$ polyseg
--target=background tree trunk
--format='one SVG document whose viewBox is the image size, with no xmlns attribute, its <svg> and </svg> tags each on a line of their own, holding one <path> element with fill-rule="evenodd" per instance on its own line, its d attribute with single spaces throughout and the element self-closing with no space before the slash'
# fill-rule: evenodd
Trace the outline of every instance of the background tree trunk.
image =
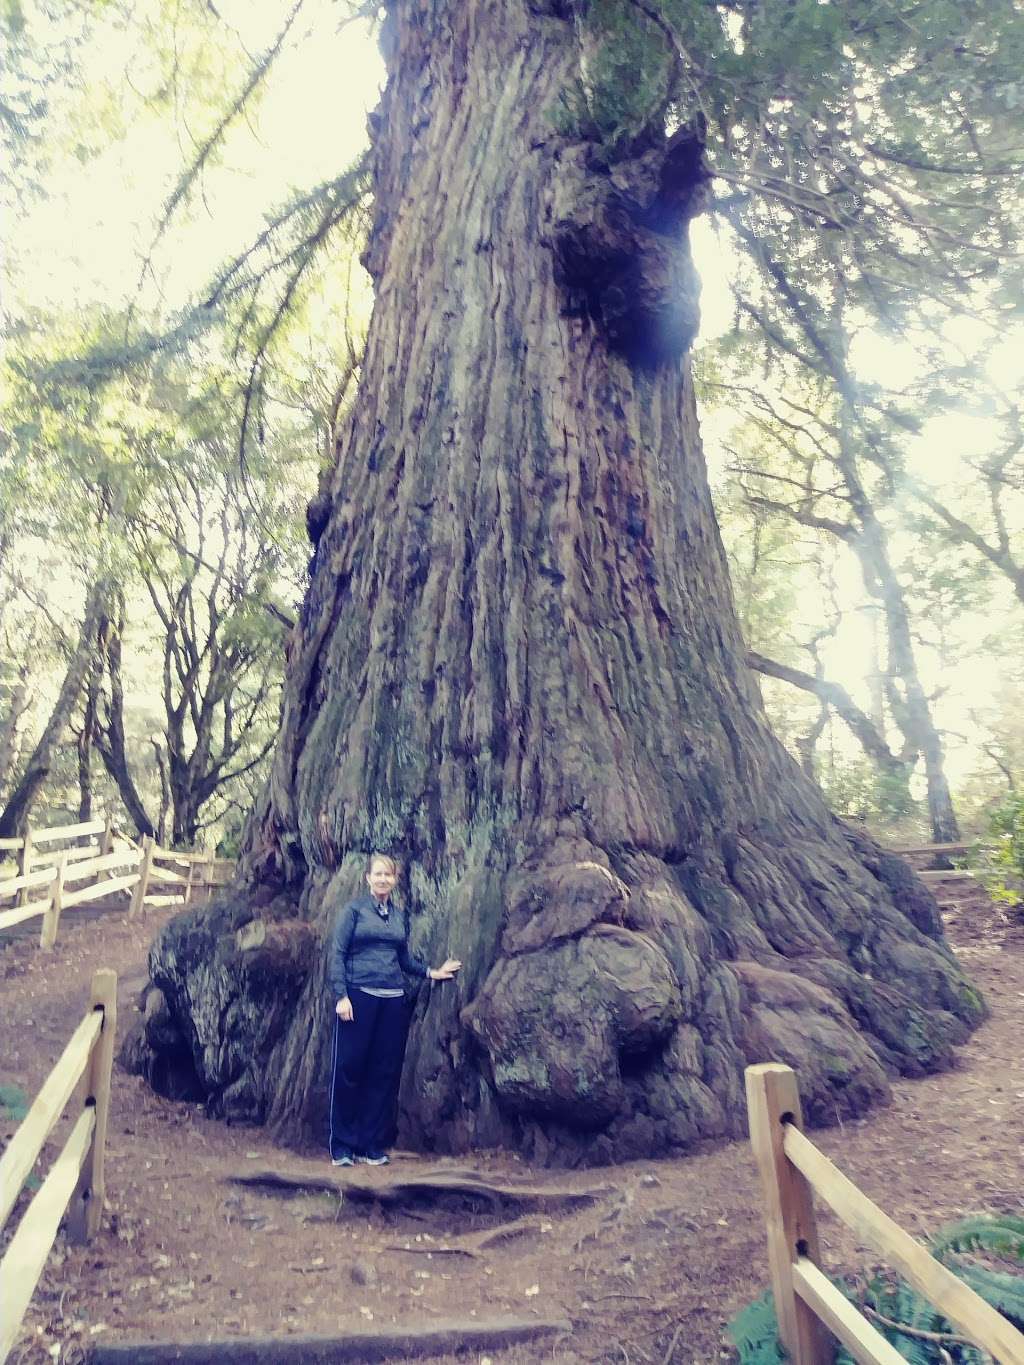
<svg viewBox="0 0 1024 1365">
<path fill-rule="evenodd" d="M 737 625 L 708 490 L 686 352 L 696 325 L 696 289 L 684 227 L 701 202 L 701 149 L 687 134 L 643 139 L 611 166 L 596 144 L 557 131 L 559 97 L 580 74 L 576 33 L 558 1 L 412 0 L 390 9 L 385 32 L 391 78 L 375 123 L 375 224 L 366 258 L 377 292 L 358 397 L 340 439 L 309 590 L 290 645 L 282 731 L 268 790 L 249 826 L 242 879 L 216 906 L 179 916 L 154 943 L 152 968 L 214 1109 L 271 1122 L 282 1135 L 318 1134 L 324 1115 L 332 1002 L 325 993 L 323 940 L 337 907 L 359 888 L 364 854 L 378 847 L 404 856 L 415 948 L 435 960 L 457 953 L 466 965 L 456 984 L 421 992 L 403 1083 L 404 1140 L 447 1149 L 502 1142 L 552 1162 L 620 1158 L 743 1130 L 742 1067 L 771 1057 L 797 1064 L 810 1117 L 828 1122 L 886 1094 L 888 1075 L 943 1067 L 984 1008 L 943 943 L 935 902 L 903 865 L 830 817 L 818 793 L 768 730 Z"/>
<path fill-rule="evenodd" d="M 927 800 L 932 836 L 935 843 L 957 842 L 961 836 L 945 771 L 943 746 L 917 666 L 905 596 L 891 563 L 883 530 L 871 510 L 862 514 L 863 535 L 855 544 L 866 585 L 883 604 L 888 644 L 889 671 L 886 676 L 890 708 L 910 752 L 920 753 L 924 759 Z"/>
<path fill-rule="evenodd" d="M 32 807 L 49 775 L 56 749 L 62 739 L 80 695 L 93 654 L 95 635 L 107 586 L 101 581 L 92 585 L 88 593 L 79 637 L 71 656 L 56 703 L 41 736 L 28 760 L 23 775 L 11 793 L 0 817 L 0 837 L 16 837 L 24 833 Z"/>
<path fill-rule="evenodd" d="M 789 683 L 818 697 L 825 706 L 834 708 L 860 743 L 864 751 L 876 764 L 882 773 L 906 783 L 907 773 L 906 766 L 899 757 L 893 754 L 885 740 L 872 721 L 853 701 L 849 694 L 842 686 L 823 677 L 811 675 L 802 670 L 787 666 L 753 651 L 747 653 L 747 664 L 756 671 Z M 813 778 L 813 767 L 809 769 L 804 765 L 805 771 Z"/>
<path fill-rule="evenodd" d="M 116 784 L 124 806 L 139 835 L 154 836 L 156 829 L 146 810 L 132 773 L 127 750 L 124 709 L 124 695 L 122 671 L 122 643 L 126 622 L 124 593 L 117 588 L 111 595 L 109 608 L 112 613 L 107 622 L 104 634 L 106 671 L 109 679 L 109 694 L 103 697 L 102 713 L 95 730 L 94 741 L 109 775 Z"/>
<path fill-rule="evenodd" d="M 102 616 L 98 624 L 94 651 L 87 674 L 83 704 L 82 726 L 76 742 L 79 791 L 78 821 L 85 823 L 92 818 L 93 792 L 93 777 L 92 756 L 98 724 L 98 709 L 106 649 L 108 622 Z"/>
<path fill-rule="evenodd" d="M 10 691 L 5 714 L 0 722 L 0 795 L 6 790 L 10 778 L 16 767 L 20 745 L 18 727 L 30 702 L 29 691 L 30 666 L 27 656 L 20 664 L 16 681 Z"/>
</svg>

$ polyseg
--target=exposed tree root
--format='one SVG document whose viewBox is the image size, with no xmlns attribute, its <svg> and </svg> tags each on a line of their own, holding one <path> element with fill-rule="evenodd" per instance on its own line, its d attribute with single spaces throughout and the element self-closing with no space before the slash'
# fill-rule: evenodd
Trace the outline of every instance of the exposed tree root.
<svg viewBox="0 0 1024 1365">
<path fill-rule="evenodd" d="M 506 1224 L 498 1228 L 472 1234 L 459 1240 L 462 1244 L 473 1240 L 477 1250 L 484 1251 L 503 1243 L 536 1232 L 542 1232 L 544 1225 L 537 1219 L 522 1219 Z"/>
<path fill-rule="evenodd" d="M 456 1195 L 489 1201 L 494 1209 L 513 1208 L 530 1208 L 540 1210 L 581 1207 L 592 1203 L 610 1192 L 608 1186 L 579 1190 L 556 1186 L 532 1186 L 491 1182 L 465 1172 L 444 1172 L 428 1176 L 375 1179 L 371 1183 L 359 1178 L 335 1174 L 319 1176 L 294 1176 L 266 1170 L 229 1176 L 232 1183 L 279 1193 L 312 1192 L 335 1193 L 352 1200 L 380 1203 L 393 1206 Z"/>
<path fill-rule="evenodd" d="M 524 1218 L 495 1227 L 446 1238 L 442 1244 L 433 1240 L 428 1244 L 390 1244 L 385 1250 L 414 1254 L 447 1255 L 461 1255 L 471 1258 L 478 1259 L 493 1247 L 529 1234 L 543 1232 L 545 1225 L 540 1219 Z"/>
<path fill-rule="evenodd" d="M 314 1336 L 265 1337 L 202 1342 L 105 1343 L 92 1346 L 87 1357 L 89 1365 L 176 1365 L 218 1365 L 221 1361 L 236 1365 L 339 1365 L 343 1362 L 378 1362 L 484 1349 L 499 1349 L 539 1338 L 571 1333 L 571 1322 L 561 1319 L 498 1318 L 488 1322 L 444 1322 L 379 1330 L 361 1329 L 336 1337 Z"/>
</svg>

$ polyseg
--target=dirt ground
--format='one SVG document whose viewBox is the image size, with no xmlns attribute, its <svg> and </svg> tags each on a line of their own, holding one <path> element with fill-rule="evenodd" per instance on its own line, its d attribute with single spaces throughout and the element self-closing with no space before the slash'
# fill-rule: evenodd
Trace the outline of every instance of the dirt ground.
<svg viewBox="0 0 1024 1365">
<path fill-rule="evenodd" d="M 304 1158 L 275 1148 L 259 1130 L 230 1127 L 205 1118 L 200 1108 L 160 1100 L 139 1079 L 115 1070 L 107 1160 L 107 1212 L 101 1232 L 86 1248 L 57 1242 L 10 1360 L 15 1365 L 80 1363 L 91 1344 L 342 1333 L 347 1330 L 505 1317 L 566 1319 L 572 1332 L 505 1349 L 477 1349 L 459 1359 L 510 1365 L 536 1361 L 702 1363 L 736 1358 L 722 1331 L 729 1318 L 767 1285 L 767 1269 L 755 1172 L 746 1144 L 721 1144 L 690 1156 L 568 1173 L 532 1172 L 508 1154 L 436 1161 L 399 1153 L 390 1169 L 333 1172 L 324 1156 Z M 993 909 L 973 906 L 949 917 L 950 938 L 989 1000 L 992 1016 L 963 1049 L 956 1071 L 896 1086 L 890 1107 L 815 1136 L 820 1145 L 862 1188 L 911 1231 L 922 1234 L 966 1212 L 1021 1210 L 1024 1201 L 1024 932 Z M 44 955 L 29 938 L 0 951 L 1 1082 L 35 1094 L 83 1012 L 92 971 L 106 965 L 119 972 L 119 1035 L 131 1017 L 144 976 L 147 944 L 168 910 L 130 924 L 119 911 L 79 925 L 68 915 L 55 951 Z M 597 1192 L 585 1207 L 536 1211 L 465 1195 L 392 1207 L 322 1192 L 281 1195 L 233 1183 L 230 1177 L 271 1170 L 364 1186 L 471 1169 L 491 1181 Z M 857 1270 L 875 1259 L 825 1211 L 820 1224 L 829 1268 Z M 514 1236 L 480 1248 L 488 1228 L 519 1214 Z M 15 1126 L 0 1119 L 0 1146 Z"/>
</svg>

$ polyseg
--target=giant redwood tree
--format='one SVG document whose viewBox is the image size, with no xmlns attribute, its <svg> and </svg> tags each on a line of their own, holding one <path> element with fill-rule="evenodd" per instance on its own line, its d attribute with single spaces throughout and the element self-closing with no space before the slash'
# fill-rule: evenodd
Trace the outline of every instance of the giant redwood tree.
<svg viewBox="0 0 1024 1365">
<path fill-rule="evenodd" d="M 282 727 L 270 783 L 251 819 L 237 882 L 216 905 L 178 916 L 154 942 L 150 968 L 167 1008 L 151 1010 L 149 1072 L 159 1078 L 183 1055 L 216 1113 L 270 1122 L 284 1137 L 316 1132 L 322 1120 L 333 1003 L 325 994 L 323 942 L 335 909 L 359 887 L 366 852 L 384 848 L 404 857 L 415 948 L 434 959 L 455 953 L 467 964 L 455 985 L 423 991 L 417 1003 L 404 1083 L 406 1140 L 440 1149 L 504 1142 L 545 1161 L 622 1158 L 743 1130 L 742 1068 L 770 1057 L 796 1064 L 811 1116 L 825 1122 L 884 1096 L 889 1076 L 942 1068 L 984 1009 L 944 943 L 934 900 L 900 862 L 830 815 L 815 788 L 770 733 L 745 657 L 706 481 L 687 354 L 698 326 L 698 292 L 686 227 L 705 204 L 716 131 L 697 107 L 672 121 L 711 61 L 692 44 L 742 6 L 518 0 L 393 0 L 382 35 L 389 79 L 372 127 L 373 221 L 364 258 L 377 292 L 358 391 L 309 521 L 315 547 L 309 588 L 291 639 Z M 835 42 L 837 72 L 869 19 L 892 37 L 892 7 L 793 4 L 785 14 L 850 24 Z M 840 71 L 826 113 L 838 123 L 842 80 Z"/>
</svg>

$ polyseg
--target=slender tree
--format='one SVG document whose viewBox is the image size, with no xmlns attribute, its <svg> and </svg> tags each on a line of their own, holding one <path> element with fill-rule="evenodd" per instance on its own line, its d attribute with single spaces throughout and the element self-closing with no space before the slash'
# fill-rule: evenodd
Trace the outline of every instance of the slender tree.
<svg viewBox="0 0 1024 1365">
<path fill-rule="evenodd" d="M 685 94 L 706 89 L 719 54 L 735 88 L 734 122 L 756 87 L 747 58 L 728 66 L 728 8 L 532 0 L 416 0 L 387 6 L 388 85 L 373 123 L 373 220 L 365 258 L 377 295 L 355 402 L 341 428 L 315 535 L 311 582 L 291 641 L 281 731 L 270 782 L 250 822 L 239 882 L 215 908 L 176 919 L 152 946 L 151 966 L 213 1108 L 295 1134 L 321 1122 L 331 1014 L 323 980 L 323 937 L 340 902 L 359 887 L 364 854 L 378 847 L 404 854 L 416 946 L 465 958 L 457 987 L 420 1000 L 404 1081 L 407 1139 L 447 1149 L 503 1141 L 551 1161 L 620 1157 L 743 1130 L 742 1067 L 769 1056 L 797 1063 L 811 1117 L 830 1120 L 884 1094 L 891 1070 L 918 1073 L 944 1065 L 983 1008 L 943 942 L 935 903 L 900 863 L 830 816 L 817 791 L 770 733 L 746 661 L 706 482 L 687 353 L 697 327 L 697 290 L 685 228 L 706 201 L 714 123 Z M 820 107 L 856 97 L 845 47 L 898 49 L 904 19 L 886 7 L 786 5 L 761 74 L 786 62 L 786 24 L 835 26 L 790 75 Z M 776 80 L 757 107 L 763 143 L 790 111 Z M 758 5 L 735 8 L 761 34 Z"/>
<path fill-rule="evenodd" d="M 12 681 L 5 686 L 3 692 L 3 718 L 0 722 L 0 794 L 6 790 L 10 776 L 17 762 L 20 746 L 19 726 L 29 705 L 30 700 L 29 691 L 30 666 L 27 658 L 23 658 Z"/>
<path fill-rule="evenodd" d="M 115 784 L 129 818 L 139 835 L 154 836 L 158 832 L 156 824 L 146 809 L 129 756 L 125 718 L 124 684 L 122 665 L 122 643 L 127 621 L 125 596 L 122 588 L 115 588 L 106 605 L 106 614 L 100 633 L 98 658 L 100 665 L 99 690 L 93 728 L 94 743 L 108 773 Z"/>
<path fill-rule="evenodd" d="M 1024 607 L 1024 501 L 1024 429 L 1019 405 L 1009 404 L 1001 414 L 1003 438 L 992 452 L 970 453 L 967 460 L 969 480 L 965 497 L 957 499 L 954 510 L 949 492 L 942 492 L 920 479 L 906 479 L 909 494 L 923 505 L 936 527 L 938 541 L 966 547 L 975 553 L 985 567 L 996 572 L 1007 580 L 1019 604 Z"/>
<path fill-rule="evenodd" d="M 888 706 L 904 740 L 903 748 L 911 762 L 923 757 L 931 831 L 936 843 L 956 841 L 960 835 L 945 769 L 942 739 L 921 674 L 909 597 L 900 577 L 882 507 L 892 496 L 891 470 L 883 464 L 885 476 L 879 481 L 876 466 L 883 458 L 880 440 L 866 447 L 862 422 L 835 376 L 849 376 L 845 357 L 849 339 L 842 326 L 842 307 L 837 303 L 827 352 L 836 371 L 826 373 L 824 391 L 817 382 L 810 397 L 782 394 L 776 407 L 769 395 L 757 394 L 755 428 L 783 456 L 782 470 L 767 458 L 757 463 L 741 459 L 734 468 L 746 486 L 748 498 L 758 509 L 791 519 L 801 526 L 833 536 L 855 554 L 867 594 L 878 604 L 887 647 L 884 680 Z M 857 733 L 862 742 L 866 733 L 861 725 Z M 873 757 L 882 755 L 877 745 Z"/>
<path fill-rule="evenodd" d="M 71 654 L 56 702 L 40 737 L 28 758 L 21 776 L 8 797 L 0 817 L 0 837 L 14 837 L 24 833 L 33 806 L 49 777 L 57 748 L 66 732 L 86 680 L 94 650 L 94 638 L 100 617 L 107 586 L 103 580 L 99 580 L 89 588 L 78 639 Z"/>
</svg>

